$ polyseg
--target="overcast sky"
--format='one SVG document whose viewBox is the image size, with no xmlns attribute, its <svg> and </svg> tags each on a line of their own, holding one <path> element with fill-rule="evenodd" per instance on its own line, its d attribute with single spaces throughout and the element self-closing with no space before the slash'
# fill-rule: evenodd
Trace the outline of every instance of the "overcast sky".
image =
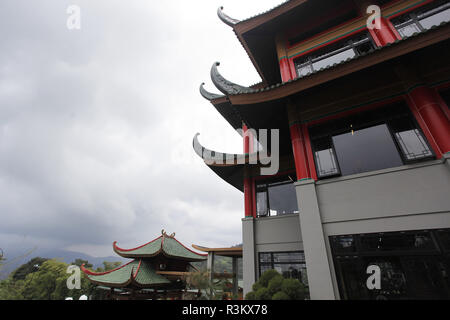
<svg viewBox="0 0 450 320">
<path fill-rule="evenodd" d="M 217 8 L 223 4 L 226 13 L 235 18 L 244 19 L 276 6 L 281 0 L 244 1 L 240 0 L 151 1 L 145 0 L 0 0 L 0 246 L 6 251 L 31 247 L 68 249 L 98 256 L 112 255 L 112 241 L 117 240 L 121 247 L 133 247 L 147 242 L 160 235 L 161 229 L 176 233 L 178 239 L 188 245 L 194 243 L 206 246 L 228 246 L 242 242 L 241 219 L 244 215 L 243 194 L 216 176 L 192 151 L 192 138 L 199 131 L 202 145 L 222 152 L 242 152 L 242 140 L 210 103 L 199 96 L 198 87 L 204 81 L 208 90 L 217 92 L 209 77 L 210 66 L 216 61 L 221 61 L 220 70 L 225 77 L 245 86 L 259 82 L 260 78 L 231 28 L 221 22 L 216 15 Z M 81 10 L 81 30 L 69 30 L 66 25 L 68 5 L 78 5 Z"/>
</svg>

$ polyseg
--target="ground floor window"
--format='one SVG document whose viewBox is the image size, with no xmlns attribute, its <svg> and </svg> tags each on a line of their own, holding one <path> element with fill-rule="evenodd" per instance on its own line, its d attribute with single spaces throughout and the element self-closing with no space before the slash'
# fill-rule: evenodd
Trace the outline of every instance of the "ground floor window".
<svg viewBox="0 0 450 320">
<path fill-rule="evenodd" d="M 341 298 L 354 300 L 361 299 L 393 300 L 412 299 L 450 299 L 450 228 L 440 230 L 426 230 L 401 232 L 334 236 L 330 237 L 330 241 Z"/>
<path fill-rule="evenodd" d="M 273 252 L 259 253 L 259 277 L 268 270 L 275 269 L 286 278 L 294 278 L 299 280 L 308 287 L 308 284 L 304 252 L 300 251 L 296 251 L 294 252 Z"/>
</svg>

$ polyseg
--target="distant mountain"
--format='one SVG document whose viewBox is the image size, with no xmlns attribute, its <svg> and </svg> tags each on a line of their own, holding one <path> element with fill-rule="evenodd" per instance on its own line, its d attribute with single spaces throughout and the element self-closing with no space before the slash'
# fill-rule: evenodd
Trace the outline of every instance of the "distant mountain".
<svg viewBox="0 0 450 320">
<path fill-rule="evenodd" d="M 119 256 L 97 257 L 93 257 L 83 253 L 69 251 L 63 250 L 42 250 L 38 249 L 33 251 L 29 254 L 25 255 L 24 252 L 20 252 L 5 254 L 6 261 L 4 266 L 0 272 L 0 280 L 7 278 L 9 274 L 15 270 L 20 266 L 35 257 L 38 257 L 52 259 L 57 259 L 64 262 L 69 264 L 73 262 L 77 259 L 87 260 L 91 265 L 92 263 L 94 270 L 98 267 L 103 267 L 103 261 L 114 262 L 125 262 L 129 260 L 123 258 Z"/>
</svg>

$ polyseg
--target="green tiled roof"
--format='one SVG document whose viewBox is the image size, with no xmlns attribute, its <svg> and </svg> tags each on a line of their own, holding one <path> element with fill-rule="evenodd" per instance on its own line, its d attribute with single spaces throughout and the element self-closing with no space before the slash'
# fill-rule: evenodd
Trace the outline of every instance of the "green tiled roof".
<svg viewBox="0 0 450 320">
<path fill-rule="evenodd" d="M 150 257 L 155 256 L 160 252 L 161 248 L 162 240 L 163 236 L 160 236 L 160 237 L 140 247 L 132 249 L 129 250 L 120 248 L 116 246 L 116 243 L 113 244 L 114 250 L 116 253 L 123 257 Z"/>
<path fill-rule="evenodd" d="M 206 255 L 197 253 L 187 248 L 174 238 L 174 236 L 169 236 L 164 233 L 160 237 L 142 246 L 132 249 L 123 249 L 117 246 L 116 241 L 113 245 L 114 251 L 121 256 L 127 258 L 145 258 L 154 257 L 160 254 L 164 255 L 171 258 L 180 259 L 188 261 L 201 261 L 206 259 Z"/>
<path fill-rule="evenodd" d="M 92 282 L 110 287 L 126 287 L 132 284 L 137 286 L 146 288 L 157 287 L 162 285 L 166 285 L 172 283 L 166 278 L 157 274 L 150 263 L 143 260 L 133 260 L 133 261 L 109 272 L 101 273 L 97 273 L 89 271 L 82 267 L 83 271 Z"/>
<path fill-rule="evenodd" d="M 165 237 L 163 244 L 163 251 L 166 256 L 176 258 L 180 258 L 185 260 L 194 261 L 201 261 L 206 259 L 206 256 L 201 254 L 196 253 L 185 247 L 179 242 L 175 238 Z"/>
</svg>

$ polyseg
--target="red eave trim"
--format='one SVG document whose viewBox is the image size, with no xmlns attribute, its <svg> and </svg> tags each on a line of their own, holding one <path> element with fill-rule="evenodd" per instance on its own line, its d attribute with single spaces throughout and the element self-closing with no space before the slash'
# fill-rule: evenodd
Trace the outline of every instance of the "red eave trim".
<svg viewBox="0 0 450 320">
<path fill-rule="evenodd" d="M 124 249 L 117 246 L 117 241 L 114 241 L 113 246 L 114 251 L 127 252 L 129 252 L 137 250 L 142 248 L 154 242 L 163 236 L 159 236 L 159 237 L 145 244 L 135 248 L 129 249 Z"/>
<path fill-rule="evenodd" d="M 85 274 L 93 276 L 100 276 L 104 275 L 109 274 L 116 271 L 121 269 L 130 264 L 133 262 L 134 262 L 134 260 L 129 262 L 128 263 L 118 267 L 118 268 L 104 272 L 99 272 L 99 273 L 91 271 L 85 268 L 85 264 L 83 264 L 81 265 L 81 269 Z"/>
<path fill-rule="evenodd" d="M 133 280 L 136 279 L 137 276 L 141 266 L 142 262 L 142 260 L 140 260 L 137 268 L 133 276 Z"/>
</svg>

